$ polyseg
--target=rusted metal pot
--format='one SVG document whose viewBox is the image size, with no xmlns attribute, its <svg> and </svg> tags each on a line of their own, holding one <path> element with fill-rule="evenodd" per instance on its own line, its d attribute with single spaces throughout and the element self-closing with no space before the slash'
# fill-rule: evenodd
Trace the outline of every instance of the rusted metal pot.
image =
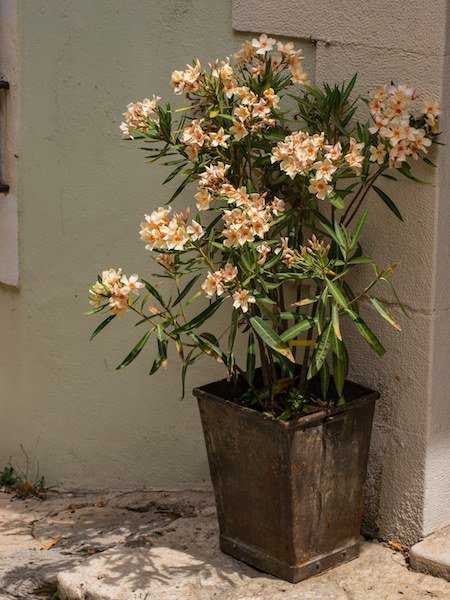
<svg viewBox="0 0 450 600">
<path fill-rule="evenodd" d="M 358 555 L 363 502 L 363 485 L 365 481 L 373 414 L 378 393 L 349 382 L 346 386 L 346 397 L 350 399 L 345 406 L 320 411 L 289 422 L 282 422 L 230 401 L 237 393 L 231 384 L 223 380 L 194 390 L 199 406 L 216 500 L 220 532 L 220 546 L 222 551 L 263 571 L 294 583 L 354 558 Z"/>
</svg>

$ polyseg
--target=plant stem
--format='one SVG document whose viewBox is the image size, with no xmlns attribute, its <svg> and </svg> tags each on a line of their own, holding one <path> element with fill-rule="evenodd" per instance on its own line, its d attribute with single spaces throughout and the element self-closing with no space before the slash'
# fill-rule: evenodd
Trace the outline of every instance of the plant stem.
<svg viewBox="0 0 450 600">
<path fill-rule="evenodd" d="M 368 179 L 364 186 L 360 188 L 348 207 L 341 219 L 341 223 L 344 223 L 345 227 L 349 225 L 359 210 L 364 200 L 371 188 L 373 184 L 378 177 L 384 169 L 383 165 Z M 357 199 L 358 201 L 356 206 L 349 217 L 345 223 L 345 220 L 352 207 L 355 203 Z M 358 200 L 358 197 L 362 190 L 362 195 Z"/>
</svg>

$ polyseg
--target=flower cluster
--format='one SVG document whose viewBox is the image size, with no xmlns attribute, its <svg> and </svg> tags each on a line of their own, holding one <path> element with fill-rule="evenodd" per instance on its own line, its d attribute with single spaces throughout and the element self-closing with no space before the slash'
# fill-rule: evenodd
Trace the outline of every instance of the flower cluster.
<svg viewBox="0 0 450 600">
<path fill-rule="evenodd" d="M 417 117 L 412 114 L 413 102 L 416 98 L 415 90 L 402 85 L 385 85 L 376 90 L 369 103 L 369 107 L 373 120 L 373 124 L 369 131 L 379 137 L 379 143 L 371 148 L 370 160 L 381 165 L 388 159 L 390 167 L 399 168 L 410 157 L 416 159 L 425 154 L 432 142 L 431 136 L 437 132 L 438 118 L 440 111 L 438 103 L 433 101 L 426 103 L 423 113 Z M 419 122 L 423 122 L 423 127 L 414 126 Z"/>
<path fill-rule="evenodd" d="M 223 126 L 216 131 L 212 131 L 208 132 L 202 129 L 202 120 L 193 119 L 190 125 L 184 129 L 180 140 L 186 145 L 186 152 L 190 161 L 195 161 L 198 157 L 199 153 L 203 147 L 218 148 L 218 147 L 227 148 L 228 146 L 227 141 L 230 137 L 230 135 L 225 133 Z"/>
<path fill-rule="evenodd" d="M 201 287 L 205 294 L 209 297 L 211 297 L 215 295 L 220 296 L 224 293 L 226 284 L 228 284 L 234 281 L 238 274 L 238 269 L 230 263 L 227 263 L 224 268 L 213 272 L 209 272 L 204 282 Z"/>
<path fill-rule="evenodd" d="M 198 91 L 200 87 L 200 83 L 199 80 L 202 74 L 202 69 L 200 61 L 197 58 L 192 65 L 187 65 L 187 69 L 185 71 L 175 70 L 172 74 L 171 81 L 175 94 L 190 93 L 194 93 Z"/>
<path fill-rule="evenodd" d="M 211 71 L 211 76 L 216 79 L 219 79 L 223 87 L 226 98 L 231 98 L 235 94 L 236 88 L 236 80 L 234 72 L 229 60 L 228 56 L 226 59 L 221 61 L 217 60 L 215 63 L 210 65 Z"/>
<path fill-rule="evenodd" d="M 342 163 L 342 149 L 340 141 L 333 145 L 326 142 L 324 133 L 312 135 L 303 131 L 298 131 L 288 136 L 273 149 L 271 157 L 271 163 L 280 162 L 280 168 L 293 180 L 298 174 L 309 177 L 309 191 L 318 198 L 324 200 L 334 189 L 330 184 L 334 175 Z M 350 166 L 357 164 L 356 153 L 360 145 L 351 146 L 349 152 L 344 158 Z"/>
<path fill-rule="evenodd" d="M 270 62 L 272 71 L 276 73 L 286 66 L 291 73 L 292 81 L 297 84 L 304 84 L 308 82 L 308 78 L 303 69 L 302 62 L 303 58 L 301 50 L 296 50 L 292 42 L 283 43 L 269 37 L 265 34 L 262 34 L 259 39 L 255 38 L 251 41 L 245 42 L 240 50 L 235 54 L 235 58 L 238 64 L 249 66 L 249 70 L 252 76 L 256 77 L 264 72 L 266 55 L 271 53 L 271 57 Z"/>
<path fill-rule="evenodd" d="M 189 218 L 189 211 L 175 213 L 171 217 L 171 208 L 166 208 L 160 207 L 149 215 L 145 215 L 145 220 L 141 223 L 140 234 L 141 239 L 146 242 L 146 249 L 151 250 L 175 250 L 182 251 L 189 242 L 194 242 L 200 239 L 204 234 L 203 228 L 197 221 L 193 220 L 188 224 Z"/>
<path fill-rule="evenodd" d="M 97 308 L 107 305 L 113 315 L 119 315 L 125 312 L 129 306 L 129 300 L 130 294 L 138 295 L 140 290 L 145 286 L 139 280 L 138 275 L 134 274 L 127 276 L 123 274 L 121 269 L 111 269 L 102 272 L 102 274 L 89 290 L 90 300 L 90 304 Z"/>
<path fill-rule="evenodd" d="M 224 210 L 223 215 L 225 226 L 222 233 L 224 238 L 223 242 L 224 246 L 230 248 L 242 246 L 248 242 L 254 242 L 256 238 L 263 239 L 270 228 L 274 217 L 285 210 L 285 206 L 283 201 L 275 197 L 272 203 L 266 204 L 266 194 L 248 193 L 245 187 L 241 187 L 236 190 L 231 184 L 225 184 L 222 188 L 222 193 L 228 200 L 228 204 L 235 204 L 235 207 L 230 210 Z"/>
<path fill-rule="evenodd" d="M 272 116 L 272 111 L 278 107 L 280 99 L 271 87 L 265 89 L 261 96 L 257 95 L 246 86 L 242 86 L 235 89 L 234 95 L 236 96 L 238 101 L 233 112 L 236 122 L 230 130 L 236 140 L 238 141 L 247 136 L 249 132 L 255 132 L 266 126 L 270 127 L 275 124 L 275 120 Z"/>
<path fill-rule="evenodd" d="M 153 95 L 152 99 L 147 98 L 143 100 L 128 104 L 126 112 L 123 113 L 124 121 L 120 124 L 120 129 L 123 135 L 129 139 L 133 139 L 133 131 L 137 131 L 141 133 L 145 133 L 149 131 L 154 124 L 158 122 L 158 115 L 156 111 L 158 101 L 162 98 L 158 96 Z"/>
</svg>

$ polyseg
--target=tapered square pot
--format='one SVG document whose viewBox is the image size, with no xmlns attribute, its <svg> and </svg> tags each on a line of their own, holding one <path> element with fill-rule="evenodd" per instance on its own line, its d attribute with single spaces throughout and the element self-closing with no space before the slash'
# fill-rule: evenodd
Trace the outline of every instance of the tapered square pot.
<svg viewBox="0 0 450 600">
<path fill-rule="evenodd" d="M 215 493 L 220 531 L 220 546 L 222 551 L 263 571 L 294 583 L 354 558 L 358 555 L 363 502 L 363 485 L 365 480 L 373 414 L 377 393 L 350 382 L 346 384 L 346 397 L 350 399 L 345 406 L 320 411 L 286 423 L 231 402 L 237 391 L 225 379 L 193 390 L 198 402 L 207 449 L 210 471 Z"/>
</svg>

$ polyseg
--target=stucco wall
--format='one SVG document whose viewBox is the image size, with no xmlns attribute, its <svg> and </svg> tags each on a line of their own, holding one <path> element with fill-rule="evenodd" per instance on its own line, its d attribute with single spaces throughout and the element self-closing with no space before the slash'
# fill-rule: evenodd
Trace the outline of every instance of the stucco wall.
<svg viewBox="0 0 450 600">
<path fill-rule="evenodd" d="M 137 231 L 143 213 L 166 202 L 170 188 L 160 186 L 167 170 L 145 165 L 143 153 L 120 139 L 118 124 L 126 103 L 156 92 L 182 105 L 169 86 L 170 72 L 182 67 L 196 55 L 205 62 L 231 53 L 244 37 L 231 31 L 231 2 L 220 0 L 167 0 L 163 1 L 79 0 L 21 0 L 18 14 L 21 73 L 21 142 L 18 181 L 21 291 L 0 287 L 1 377 L 0 465 L 11 457 L 21 465 L 20 443 L 52 483 L 81 487 L 174 486 L 197 484 L 207 478 L 207 467 L 196 404 L 190 395 L 180 402 L 179 370 L 175 361 L 153 378 L 146 376 L 153 359 L 151 350 L 131 367 L 118 373 L 113 369 L 140 337 L 127 318 L 89 344 L 89 334 L 97 321 L 82 314 L 87 308 L 86 288 L 101 267 L 120 265 L 127 270 L 142 272 L 152 267 Z M 189 388 L 223 375 L 213 361 L 200 362 L 189 379 Z M 312 44 L 304 43 L 308 63 L 312 65 Z M 188 192 L 178 204 L 193 203 Z"/>
<path fill-rule="evenodd" d="M 364 240 L 366 251 L 382 265 L 398 263 L 395 280 L 400 297 L 410 312 L 411 319 L 403 319 L 394 298 L 387 298 L 403 327 L 402 335 L 396 334 L 366 310 L 366 317 L 383 339 L 388 353 L 380 361 L 355 333 L 352 343 L 352 378 L 381 391 L 381 397 L 376 411 L 367 485 L 365 518 L 367 529 L 386 538 L 396 538 L 409 543 L 450 521 L 450 474 L 447 466 L 450 459 L 448 394 L 449 386 L 448 373 L 450 317 L 448 311 L 448 224 L 448 151 L 439 151 L 439 172 L 424 171 L 424 177 L 432 184 L 424 187 L 403 179 L 400 184 L 382 184 L 398 203 L 407 223 L 402 224 L 389 214 L 376 196 L 369 199 L 371 212 Z M 418 0 L 393 3 L 383 0 L 370 3 L 351 0 L 336 3 L 302 0 L 233 0 L 233 26 L 240 31 L 262 31 L 316 40 L 316 80 L 340 81 L 359 73 L 357 90 L 365 95 L 373 87 L 393 80 L 417 87 L 424 96 L 441 99 L 445 111 L 448 107 L 448 94 L 444 85 L 447 60 L 447 1 L 441 0 L 426 4 Z"/>
</svg>

